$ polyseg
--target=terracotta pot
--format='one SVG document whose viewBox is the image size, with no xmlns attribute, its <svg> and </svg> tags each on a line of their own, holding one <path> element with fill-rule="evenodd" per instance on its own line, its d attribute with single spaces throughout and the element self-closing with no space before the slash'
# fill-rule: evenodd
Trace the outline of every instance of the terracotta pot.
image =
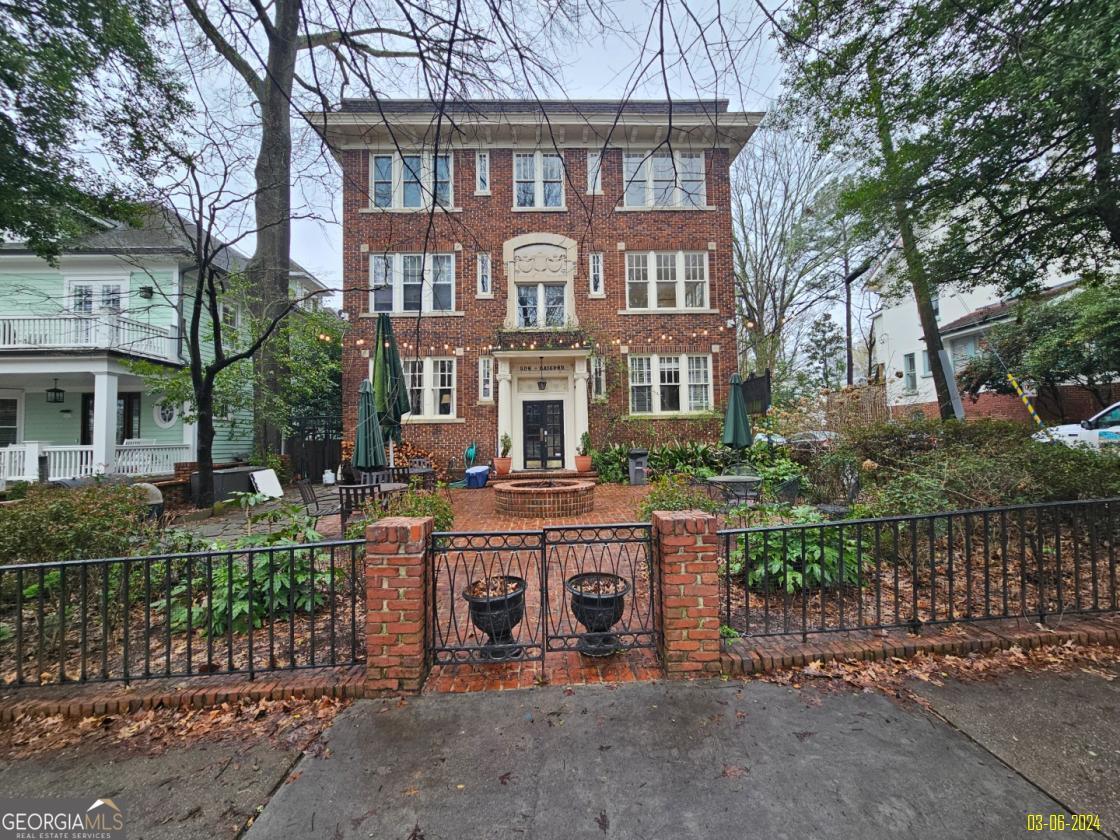
<svg viewBox="0 0 1120 840">
<path fill-rule="evenodd" d="M 512 457 L 494 457 L 494 466 L 496 473 L 500 476 L 508 475 L 511 469 L 512 461 Z"/>
<path fill-rule="evenodd" d="M 588 455 L 575 455 L 575 467 L 576 471 L 581 473 L 590 472 L 592 468 L 592 457 Z"/>
</svg>

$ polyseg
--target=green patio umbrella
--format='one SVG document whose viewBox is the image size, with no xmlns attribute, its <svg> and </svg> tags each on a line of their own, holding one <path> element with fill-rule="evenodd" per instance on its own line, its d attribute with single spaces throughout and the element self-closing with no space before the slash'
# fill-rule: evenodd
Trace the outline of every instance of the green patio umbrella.
<svg viewBox="0 0 1120 840">
<path fill-rule="evenodd" d="M 385 466 L 386 461 L 383 437 L 374 406 L 374 395 L 369 380 L 362 380 L 359 387 L 358 416 L 352 463 L 356 470 L 370 470 Z"/>
<path fill-rule="evenodd" d="M 381 429 L 390 442 L 390 465 L 393 459 L 392 444 L 401 442 L 401 417 L 410 410 L 410 403 L 405 382 L 401 360 L 389 316 L 383 313 L 378 316 L 374 353 L 373 378 L 373 402 Z"/>
<path fill-rule="evenodd" d="M 752 433 L 741 386 L 741 378 L 737 372 L 731 377 L 728 403 L 725 417 L 722 440 L 723 444 L 737 450 L 749 448 L 752 444 Z"/>
</svg>

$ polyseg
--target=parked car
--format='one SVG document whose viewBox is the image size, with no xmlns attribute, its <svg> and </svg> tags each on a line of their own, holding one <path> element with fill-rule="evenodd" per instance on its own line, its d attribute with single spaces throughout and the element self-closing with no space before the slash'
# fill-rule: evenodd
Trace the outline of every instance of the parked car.
<svg viewBox="0 0 1120 840">
<path fill-rule="evenodd" d="M 1106 446 L 1120 446 L 1120 402 L 1117 402 L 1090 418 L 1074 424 L 1066 424 L 1044 428 L 1033 435 L 1034 440 L 1050 443 L 1062 443 L 1069 446 L 1085 446 L 1096 450 Z"/>
<path fill-rule="evenodd" d="M 793 451 L 813 452 L 833 447 L 841 435 L 835 432 L 821 430 L 801 432 L 791 435 L 788 440 L 788 444 Z"/>
<path fill-rule="evenodd" d="M 756 444 L 763 442 L 768 444 L 772 447 L 784 446 L 788 443 L 787 439 L 780 434 L 768 432 L 760 432 L 753 435 L 753 442 Z"/>
</svg>

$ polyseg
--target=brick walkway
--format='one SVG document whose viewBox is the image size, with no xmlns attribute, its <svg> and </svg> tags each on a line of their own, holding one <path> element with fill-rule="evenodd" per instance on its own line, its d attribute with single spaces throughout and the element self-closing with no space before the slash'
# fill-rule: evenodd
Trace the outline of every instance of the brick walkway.
<svg viewBox="0 0 1120 840">
<path fill-rule="evenodd" d="M 574 517 L 541 519 L 508 517 L 497 514 L 495 497 L 492 486 L 476 490 L 452 490 L 451 495 L 455 516 L 454 531 L 505 531 L 542 528 L 550 525 L 624 523 L 636 521 L 636 508 L 649 490 L 649 486 L 635 486 L 612 484 L 598 484 L 595 489 L 595 506 L 593 512 Z"/>
</svg>

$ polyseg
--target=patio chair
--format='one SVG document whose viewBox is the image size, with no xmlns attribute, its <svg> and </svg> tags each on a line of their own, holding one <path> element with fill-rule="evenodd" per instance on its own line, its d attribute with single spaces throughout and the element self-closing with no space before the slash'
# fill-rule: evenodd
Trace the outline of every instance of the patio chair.
<svg viewBox="0 0 1120 840">
<path fill-rule="evenodd" d="M 801 484 L 801 480 L 798 476 L 779 483 L 774 490 L 775 502 L 792 505 L 797 501 L 800 494 Z"/>
<path fill-rule="evenodd" d="M 434 466 L 430 458 L 426 457 L 421 457 L 413 457 L 409 459 L 409 466 L 413 468 L 433 468 Z"/>
<path fill-rule="evenodd" d="M 390 481 L 410 485 L 411 481 L 410 467 L 406 466 L 400 467 L 393 467 L 389 469 Z"/>
<path fill-rule="evenodd" d="M 377 485 L 394 481 L 392 477 L 392 470 L 386 468 L 374 470 L 359 470 L 358 475 L 362 485 Z"/>
<path fill-rule="evenodd" d="M 317 496 L 309 479 L 301 479 L 296 482 L 303 506 L 308 515 L 312 517 L 316 527 L 319 519 L 323 517 L 336 515 L 341 513 L 341 504 L 332 505 L 323 503 Z"/>
<path fill-rule="evenodd" d="M 378 484 L 360 484 L 356 485 L 338 485 L 340 502 L 339 509 L 343 531 L 345 529 L 347 521 L 354 512 L 363 508 L 369 503 L 383 504 L 383 498 Z"/>
</svg>

